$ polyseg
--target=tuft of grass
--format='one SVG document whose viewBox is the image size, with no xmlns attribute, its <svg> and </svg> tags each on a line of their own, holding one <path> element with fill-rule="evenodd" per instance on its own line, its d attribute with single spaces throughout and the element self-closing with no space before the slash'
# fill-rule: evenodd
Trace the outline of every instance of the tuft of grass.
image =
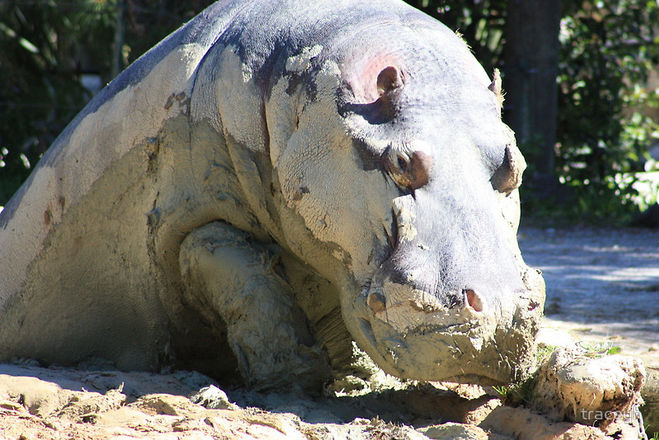
<svg viewBox="0 0 659 440">
<path fill-rule="evenodd" d="M 536 354 L 536 360 L 538 364 L 540 364 L 544 362 L 558 347 L 559 346 L 551 345 L 540 344 L 538 347 Z"/>
<path fill-rule="evenodd" d="M 517 406 L 521 405 L 530 406 L 534 399 L 535 388 L 537 383 L 537 374 L 534 374 L 520 382 L 506 385 L 494 386 L 491 388 L 497 393 L 504 404 L 512 406 Z M 540 344 L 537 349 L 536 354 L 537 365 L 544 363 L 555 350 L 560 347 L 554 345 Z"/>
<path fill-rule="evenodd" d="M 619 354 L 622 350 L 619 346 L 612 346 L 607 350 L 606 355 L 608 355 Z"/>
<path fill-rule="evenodd" d="M 621 347 L 614 345 L 609 342 L 582 342 L 584 341 L 578 343 L 579 347 L 584 350 L 584 355 L 591 358 L 599 358 L 604 356 L 618 354 L 622 351 Z"/>
<path fill-rule="evenodd" d="M 535 395 L 535 390 L 537 378 L 533 376 L 519 383 L 499 386 L 493 386 L 493 389 L 499 394 L 502 401 L 505 405 L 516 406 L 522 405 L 529 406 L 533 402 Z"/>
</svg>

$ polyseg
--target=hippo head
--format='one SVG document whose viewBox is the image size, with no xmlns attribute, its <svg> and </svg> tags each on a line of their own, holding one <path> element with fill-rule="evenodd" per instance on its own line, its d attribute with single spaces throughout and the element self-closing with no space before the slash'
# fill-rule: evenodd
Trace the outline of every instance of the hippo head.
<svg viewBox="0 0 659 440">
<path fill-rule="evenodd" d="M 299 235 L 287 233 L 291 249 L 340 287 L 342 311 L 346 325 L 360 347 L 386 372 L 404 378 L 482 383 L 508 382 L 524 375 L 534 359 L 534 339 L 542 313 L 544 286 L 539 275 L 524 264 L 515 241 L 519 210 L 517 194 L 525 164 L 512 132 L 501 120 L 501 85 L 497 72 L 491 80 L 459 37 L 434 20 L 420 17 L 406 25 L 379 24 L 376 36 L 346 35 L 328 47 L 305 48 L 285 63 L 292 77 L 300 75 L 299 95 L 290 109 L 295 115 L 289 138 L 274 160 L 286 202 L 325 251 L 310 254 Z"/>
</svg>

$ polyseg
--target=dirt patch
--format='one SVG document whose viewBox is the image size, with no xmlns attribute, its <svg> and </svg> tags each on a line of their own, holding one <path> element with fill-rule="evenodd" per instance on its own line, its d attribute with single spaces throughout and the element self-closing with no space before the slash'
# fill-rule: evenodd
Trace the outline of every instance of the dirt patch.
<svg viewBox="0 0 659 440">
<path fill-rule="evenodd" d="M 208 378 L 195 372 L 177 372 L 169 374 L 127 373 L 116 371 L 89 371 L 0 364 L 0 439 L 139 439 L 245 439 L 249 438 L 316 439 L 488 439 L 553 440 L 558 439 L 609 438 L 599 428 L 560 419 L 553 420 L 526 408 L 505 406 L 495 391 L 475 386 L 391 381 L 391 385 L 361 396 L 311 398 L 305 395 L 276 393 L 262 394 L 243 389 L 222 391 Z M 637 426 L 622 424 L 611 432 L 629 439 L 628 432 L 638 432 Z"/>
<path fill-rule="evenodd" d="M 639 354 L 659 350 L 659 247 L 659 231 L 646 229 L 601 229 L 585 228 L 563 229 L 539 229 L 523 228 L 518 237 L 523 256 L 528 264 L 541 269 L 547 285 L 547 298 L 545 310 L 547 326 L 563 323 L 571 323 L 570 330 L 581 329 L 581 335 L 591 334 L 602 337 L 619 338 L 621 347 L 628 353 Z"/>
</svg>

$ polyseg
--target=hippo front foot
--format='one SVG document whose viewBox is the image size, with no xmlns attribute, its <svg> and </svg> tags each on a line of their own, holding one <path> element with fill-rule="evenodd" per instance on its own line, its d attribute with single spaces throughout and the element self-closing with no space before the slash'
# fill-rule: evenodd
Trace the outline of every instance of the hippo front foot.
<svg viewBox="0 0 659 440">
<path fill-rule="evenodd" d="M 220 222 L 213 222 L 191 232 L 182 243 L 179 256 L 180 269 L 188 300 L 214 325 L 225 326 L 228 342 L 233 351 L 242 377 L 247 384 L 256 389 L 300 389 L 319 392 L 330 375 L 330 367 L 324 350 L 317 345 L 311 335 L 305 315 L 293 301 L 289 286 L 283 278 L 275 272 L 276 250 L 250 240 L 250 235 Z"/>
</svg>

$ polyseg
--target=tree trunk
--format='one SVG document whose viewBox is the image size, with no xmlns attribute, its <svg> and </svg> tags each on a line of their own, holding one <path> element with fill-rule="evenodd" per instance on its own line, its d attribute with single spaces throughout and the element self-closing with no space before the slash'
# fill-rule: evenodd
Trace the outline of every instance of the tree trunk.
<svg viewBox="0 0 659 440">
<path fill-rule="evenodd" d="M 123 54 L 123 48 L 125 40 L 125 25 L 124 12 L 125 4 L 124 0 L 118 0 L 116 7 L 116 20 L 114 37 L 113 56 L 111 71 L 111 79 L 114 79 L 124 69 Z"/>
<path fill-rule="evenodd" d="M 534 181 L 552 186 L 555 181 L 554 171 L 557 111 L 557 89 L 556 80 L 558 67 L 559 47 L 558 35 L 560 27 L 561 9 L 561 0 L 511 0 L 508 5 L 505 32 L 504 59 L 504 87 L 507 91 L 504 117 L 509 126 L 516 132 L 518 142 L 535 167 L 536 175 L 531 177 Z"/>
</svg>

